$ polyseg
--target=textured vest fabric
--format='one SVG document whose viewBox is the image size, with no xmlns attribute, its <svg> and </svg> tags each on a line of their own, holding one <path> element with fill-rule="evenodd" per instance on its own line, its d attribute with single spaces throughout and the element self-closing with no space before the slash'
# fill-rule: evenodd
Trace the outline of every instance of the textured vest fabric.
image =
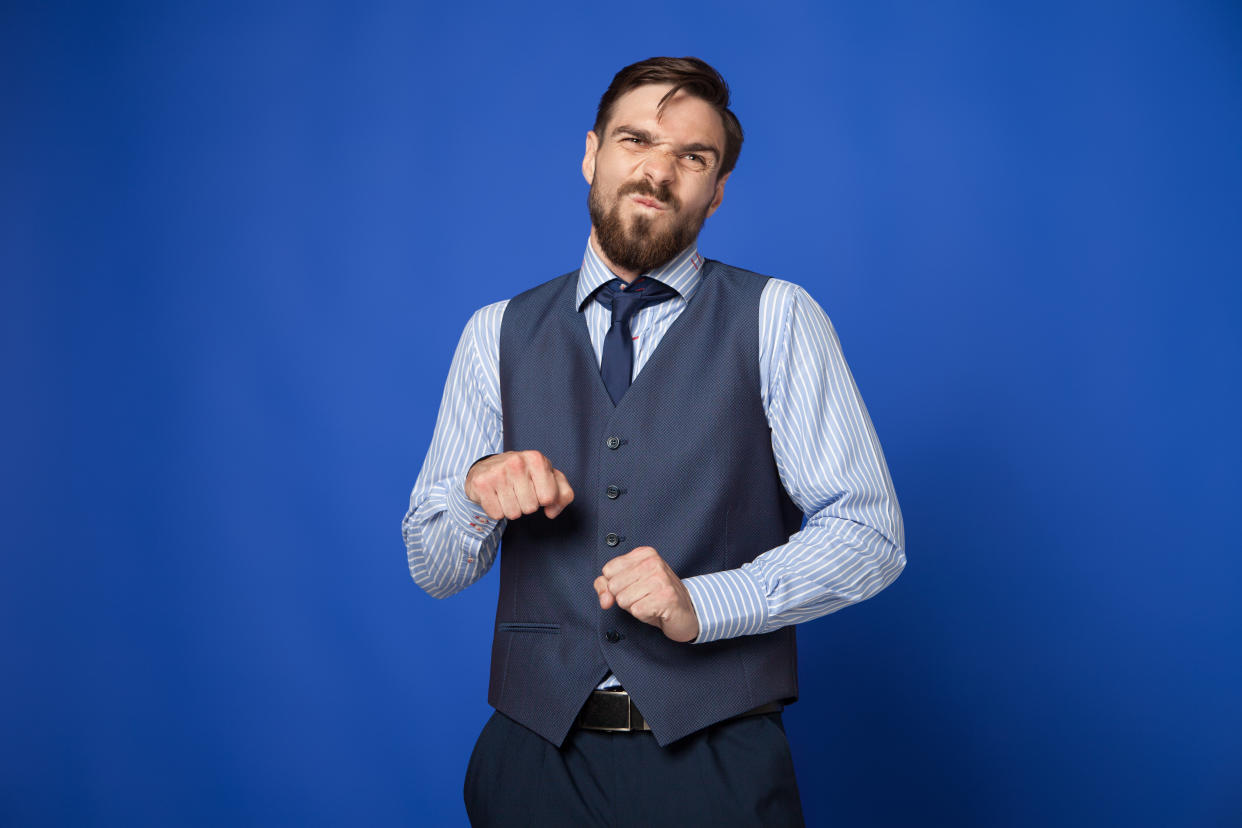
<svg viewBox="0 0 1242 828">
<path fill-rule="evenodd" d="M 699 645 L 676 642 L 617 607 L 602 611 L 592 584 L 607 561 L 638 546 L 653 546 L 680 578 L 736 568 L 785 541 L 799 528 L 801 516 L 780 483 L 761 399 L 758 351 L 759 300 L 767 278 L 707 260 L 701 284 L 618 405 L 613 404 L 603 384 L 584 319 L 575 304 L 577 271 L 547 282 L 508 302 L 500 334 L 500 374 L 505 450 L 539 450 L 566 475 L 576 495 L 572 504 L 554 520 L 537 513 L 509 522 L 502 539 L 500 589 L 492 654 L 489 704 L 559 746 L 590 693 L 611 670 L 629 693 L 661 745 L 767 702 L 797 698 L 794 627 Z"/>
</svg>

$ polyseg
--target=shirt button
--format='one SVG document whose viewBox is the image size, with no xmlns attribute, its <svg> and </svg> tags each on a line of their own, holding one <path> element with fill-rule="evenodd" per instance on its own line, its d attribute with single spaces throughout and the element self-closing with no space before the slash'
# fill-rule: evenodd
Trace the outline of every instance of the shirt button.
<svg viewBox="0 0 1242 828">
<path fill-rule="evenodd" d="M 612 450 L 616 450 L 620 446 L 621 442 L 619 437 L 614 436 L 610 436 L 606 441 L 607 448 Z"/>
<path fill-rule="evenodd" d="M 608 533 L 605 537 L 605 542 L 608 546 L 613 547 L 617 546 L 620 542 L 620 537 L 615 533 Z"/>
<path fill-rule="evenodd" d="M 611 643 L 618 643 L 623 637 L 616 629 L 607 631 L 605 638 Z"/>
<path fill-rule="evenodd" d="M 615 485 L 611 485 L 606 488 L 606 496 L 610 499 L 617 499 L 622 491 Z"/>
</svg>

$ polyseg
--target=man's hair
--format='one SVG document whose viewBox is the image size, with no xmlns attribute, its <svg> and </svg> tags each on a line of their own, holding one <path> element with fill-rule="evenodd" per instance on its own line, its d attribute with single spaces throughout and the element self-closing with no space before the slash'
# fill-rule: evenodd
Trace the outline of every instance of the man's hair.
<svg viewBox="0 0 1242 828">
<path fill-rule="evenodd" d="M 740 153 L 744 137 L 740 122 L 729 108 L 730 94 L 726 81 L 715 69 L 704 61 L 694 57 L 654 57 L 627 66 L 618 72 L 600 100 L 593 129 L 602 139 L 615 102 L 623 95 L 639 87 L 652 84 L 672 84 L 672 88 L 660 99 L 659 108 L 661 112 L 667 103 L 679 92 L 684 92 L 708 103 L 721 116 L 725 134 L 725 144 L 717 177 L 728 174 L 734 167 Z"/>
</svg>

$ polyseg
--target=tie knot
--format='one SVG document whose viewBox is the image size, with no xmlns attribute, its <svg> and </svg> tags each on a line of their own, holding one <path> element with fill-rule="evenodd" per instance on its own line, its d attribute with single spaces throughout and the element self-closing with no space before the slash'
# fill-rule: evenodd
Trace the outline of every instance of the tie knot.
<svg viewBox="0 0 1242 828">
<path fill-rule="evenodd" d="M 613 279 L 603 285 L 596 295 L 596 300 L 612 311 L 613 324 L 626 324 L 639 309 L 645 306 L 665 301 L 678 295 L 676 291 L 656 280 L 644 276 L 627 286 L 621 279 Z"/>
</svg>

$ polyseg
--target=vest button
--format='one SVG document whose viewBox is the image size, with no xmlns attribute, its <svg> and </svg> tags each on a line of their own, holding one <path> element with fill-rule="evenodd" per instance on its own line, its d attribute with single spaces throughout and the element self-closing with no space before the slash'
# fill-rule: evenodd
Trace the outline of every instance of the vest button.
<svg viewBox="0 0 1242 828">
<path fill-rule="evenodd" d="M 623 637 L 618 631 L 614 630 L 609 630 L 606 634 L 606 639 L 611 643 L 616 643 L 620 641 Z"/>
<path fill-rule="evenodd" d="M 605 537 L 605 542 L 608 546 L 613 547 L 617 546 L 620 542 L 620 537 L 615 533 L 608 533 Z"/>
<path fill-rule="evenodd" d="M 615 485 L 611 485 L 606 488 L 606 496 L 610 499 L 617 499 L 622 491 Z"/>
<path fill-rule="evenodd" d="M 614 436 L 610 436 L 606 441 L 606 447 L 612 450 L 616 450 L 621 444 L 620 438 Z"/>
</svg>

